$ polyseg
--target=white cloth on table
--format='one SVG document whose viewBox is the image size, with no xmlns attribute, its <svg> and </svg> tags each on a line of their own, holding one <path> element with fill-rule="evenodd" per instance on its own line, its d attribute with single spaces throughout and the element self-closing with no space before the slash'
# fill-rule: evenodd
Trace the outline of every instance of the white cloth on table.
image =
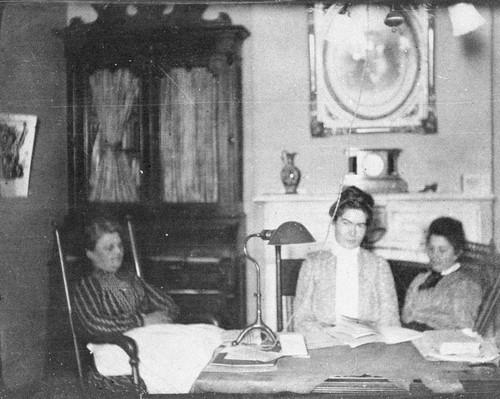
<svg viewBox="0 0 500 399">
<path fill-rule="evenodd" d="M 139 359 L 139 372 L 150 394 L 179 393 L 188 393 L 199 374 L 210 361 L 214 351 L 222 343 L 224 330 L 212 325 L 202 324 L 185 325 L 181 324 L 157 324 L 130 330 L 124 334 L 134 339 L 138 345 Z M 88 344 L 88 348 L 93 354 L 97 371 L 104 376 L 126 375 L 131 373 L 129 358 L 121 348 L 115 345 L 105 344 Z"/>
</svg>

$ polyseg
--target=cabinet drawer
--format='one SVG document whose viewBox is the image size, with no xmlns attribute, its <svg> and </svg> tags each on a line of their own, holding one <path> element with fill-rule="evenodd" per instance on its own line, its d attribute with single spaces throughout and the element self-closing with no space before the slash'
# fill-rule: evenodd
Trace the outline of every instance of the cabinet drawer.
<svg viewBox="0 0 500 399">
<path fill-rule="evenodd" d="M 203 258 L 197 258 L 182 260 L 169 260 L 152 258 L 144 272 L 148 281 L 159 283 L 159 282 L 172 292 L 176 291 L 180 294 L 190 295 L 197 294 L 217 294 L 223 292 L 231 291 L 235 289 L 235 281 L 234 276 L 237 272 L 234 263 L 231 259 Z"/>
</svg>

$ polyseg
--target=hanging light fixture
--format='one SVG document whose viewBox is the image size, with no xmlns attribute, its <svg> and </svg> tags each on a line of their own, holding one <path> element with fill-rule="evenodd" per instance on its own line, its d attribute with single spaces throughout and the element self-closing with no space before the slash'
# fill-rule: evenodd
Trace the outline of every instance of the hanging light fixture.
<svg viewBox="0 0 500 399">
<path fill-rule="evenodd" d="M 452 31 L 454 36 L 459 36 L 464 35 L 471 32 L 475 30 L 481 26 L 485 23 L 485 19 L 481 16 L 473 4 L 465 3 L 457 3 L 448 7 L 449 14 L 452 26 Z"/>
<path fill-rule="evenodd" d="M 390 10 L 386 17 L 384 21 L 385 25 L 386 25 L 393 28 L 396 27 L 400 26 L 405 20 L 405 18 L 401 10 L 397 9 L 395 5 L 393 3 L 390 7 Z"/>
</svg>

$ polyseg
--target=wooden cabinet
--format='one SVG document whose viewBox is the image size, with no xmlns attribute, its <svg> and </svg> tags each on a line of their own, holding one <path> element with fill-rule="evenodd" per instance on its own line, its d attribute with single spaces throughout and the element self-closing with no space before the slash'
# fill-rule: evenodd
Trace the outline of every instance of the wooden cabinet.
<svg viewBox="0 0 500 399">
<path fill-rule="evenodd" d="M 177 5 L 167 14 L 165 5 L 136 5 L 134 15 L 125 4 L 93 5 L 98 13 L 98 19 L 89 25 L 74 19 L 68 28 L 57 31 L 64 41 L 68 77 L 69 187 L 70 205 L 77 207 L 92 202 L 135 203 L 152 206 L 175 204 L 200 204 L 231 213 L 241 211 L 242 184 L 241 45 L 249 33 L 244 27 L 232 25 L 227 14 L 220 14 L 218 19 L 207 21 L 202 18 L 206 5 Z"/>
<path fill-rule="evenodd" d="M 236 260 L 231 258 L 207 257 L 195 257 L 181 258 L 164 255 L 150 257 L 151 263 L 146 270 L 146 278 L 151 281 L 162 282 L 169 282 L 168 292 L 183 311 L 181 322 L 203 321 L 208 322 L 214 321 L 226 328 L 237 328 L 241 326 L 240 318 L 241 310 L 236 302 L 240 293 L 237 281 L 241 280 L 241 268 L 235 268 Z"/>
<path fill-rule="evenodd" d="M 92 4 L 98 18 L 89 24 L 73 18 L 69 26 L 55 33 L 63 40 L 67 65 L 68 135 L 68 179 L 70 214 L 84 215 L 95 210 L 109 212 L 119 216 L 131 215 L 138 232 L 141 254 L 155 283 L 190 292 L 188 307 L 210 307 L 213 313 L 225 314 L 225 324 L 233 329 L 245 323 L 241 239 L 245 226 L 243 210 L 242 168 L 241 47 L 249 32 L 243 27 L 232 24 L 228 15 L 221 13 L 216 19 L 206 20 L 202 17 L 208 5 L 196 4 L 108 4 Z M 219 291 L 210 297 L 203 285 L 213 278 Z M 183 252 L 180 262 L 169 262 Z M 204 255 L 191 255 L 198 251 Z"/>
<path fill-rule="evenodd" d="M 242 231 L 241 221 L 233 218 L 220 218 L 216 220 L 211 219 L 181 220 L 172 220 L 156 224 L 155 231 L 147 233 L 139 231 L 136 235 L 139 242 L 145 279 L 153 284 L 167 290 L 181 308 L 183 313 L 181 323 L 201 320 L 207 321 L 214 320 L 224 328 L 233 329 L 240 328 L 246 324 L 245 279 L 245 263 L 240 247 L 241 237 L 237 237 Z"/>
</svg>

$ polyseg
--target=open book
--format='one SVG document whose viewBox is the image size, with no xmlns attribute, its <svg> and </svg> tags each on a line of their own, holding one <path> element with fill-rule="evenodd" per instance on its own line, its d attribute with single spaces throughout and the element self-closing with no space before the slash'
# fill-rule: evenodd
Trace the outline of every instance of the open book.
<svg viewBox="0 0 500 399">
<path fill-rule="evenodd" d="M 388 344 L 396 344 L 402 342 L 410 341 L 421 337 L 423 333 L 416 331 L 400 327 L 386 326 L 378 327 L 373 323 L 369 321 L 343 316 L 342 316 L 336 325 L 328 328 L 328 333 L 343 343 L 348 345 L 353 348 L 369 343 L 380 342 Z"/>
</svg>

